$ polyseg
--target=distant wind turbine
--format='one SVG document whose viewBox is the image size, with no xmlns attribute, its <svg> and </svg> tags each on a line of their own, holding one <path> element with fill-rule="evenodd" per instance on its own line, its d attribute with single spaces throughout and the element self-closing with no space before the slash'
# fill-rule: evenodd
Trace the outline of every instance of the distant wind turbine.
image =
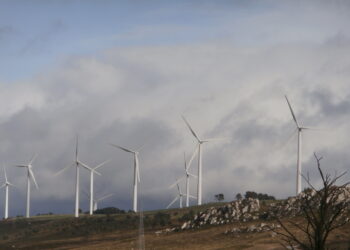
<svg viewBox="0 0 350 250">
<path fill-rule="evenodd" d="M 183 196 L 184 196 L 186 195 L 182 193 L 178 183 L 178 181 L 176 181 L 177 188 L 178 190 L 178 194 L 170 204 L 169 202 L 169 204 L 166 208 L 168 209 L 170 207 L 179 199 L 180 204 L 179 205 L 181 209 L 182 207 Z"/>
<path fill-rule="evenodd" d="M 4 187 L 5 187 L 5 202 L 4 215 L 4 219 L 7 219 L 8 217 L 8 211 L 9 195 L 9 186 L 10 186 L 14 187 L 15 186 L 8 181 L 5 167 L 3 167 L 5 179 L 5 183 L 1 186 L 0 185 L 0 189 Z"/>
<path fill-rule="evenodd" d="M 183 115 L 182 118 L 191 132 L 192 134 L 196 139 L 198 143 L 194 153 L 191 158 L 189 162 L 189 166 L 194 158 L 196 152 L 198 152 L 198 174 L 197 193 L 197 204 L 200 205 L 202 204 L 202 145 L 213 140 L 221 139 L 223 138 L 216 138 L 201 140 L 198 136 L 194 131 L 189 123 L 185 118 Z"/>
<path fill-rule="evenodd" d="M 186 207 L 189 207 L 189 198 L 197 199 L 197 197 L 192 196 L 189 191 L 190 187 L 190 177 L 198 178 L 194 175 L 189 172 L 190 165 L 186 163 L 186 155 L 184 152 L 184 162 L 185 172 L 185 176 L 184 176 L 179 179 L 173 184 L 168 188 L 170 188 L 174 187 L 177 183 L 178 184 L 184 177 L 186 181 Z M 196 151 L 196 149 L 194 153 L 195 155 Z M 197 150 L 197 147 L 196 148 Z"/>
<path fill-rule="evenodd" d="M 316 128 L 304 127 L 306 126 L 301 126 L 298 122 L 295 115 L 290 103 L 286 95 L 285 94 L 285 98 L 289 107 L 290 111 L 297 128 L 298 133 L 298 137 L 297 156 L 297 167 L 296 186 L 296 195 L 297 195 L 301 192 L 302 188 L 301 180 L 302 172 L 301 174 L 302 168 L 301 170 L 302 154 L 302 131 L 305 130 L 313 130 Z"/>
<path fill-rule="evenodd" d="M 134 155 L 134 173 L 133 192 L 133 211 L 136 212 L 137 212 L 137 203 L 138 199 L 137 195 L 138 189 L 137 191 L 138 184 L 140 181 L 139 158 L 138 160 L 139 151 L 143 146 L 141 147 L 136 151 L 131 150 L 114 144 L 109 144 L 112 146 L 120 149 L 126 152 L 130 153 Z"/>
<path fill-rule="evenodd" d="M 37 156 L 36 153 L 31 159 L 27 165 L 15 165 L 16 167 L 20 167 L 27 168 L 27 199 L 26 214 L 26 218 L 29 218 L 30 216 L 30 186 L 31 180 L 33 181 L 37 189 L 38 189 L 38 185 L 35 179 L 35 177 L 32 169 L 32 165 L 34 161 Z"/>
<path fill-rule="evenodd" d="M 114 195 L 112 192 L 111 194 L 109 194 L 94 200 L 94 206 L 93 210 L 96 211 L 98 208 L 98 204 L 99 202 L 108 198 Z"/>
<path fill-rule="evenodd" d="M 108 194 L 102 197 L 95 199 L 94 197 L 93 202 L 93 211 L 96 211 L 98 208 L 98 204 L 99 202 L 108 198 L 114 195 L 114 193 L 109 193 L 111 194 Z M 83 193 L 90 199 L 91 197 L 89 193 L 83 190 Z"/>
<path fill-rule="evenodd" d="M 80 171 L 79 166 L 84 164 L 78 159 L 78 135 L 76 138 L 76 146 L 75 157 L 75 161 L 59 171 L 53 175 L 56 176 L 58 175 L 67 169 L 71 167 L 77 166 L 76 167 L 76 176 L 75 201 L 75 216 L 76 218 L 79 217 L 79 173 Z M 86 165 L 85 163 L 84 165 Z"/>
<path fill-rule="evenodd" d="M 110 161 L 106 161 L 93 168 L 90 167 L 85 164 L 80 162 L 81 165 L 89 171 L 90 171 L 90 215 L 92 215 L 94 210 L 93 206 L 94 194 L 94 175 L 95 173 L 99 175 L 101 175 L 100 173 L 96 171 L 96 170 L 104 165 Z"/>
</svg>

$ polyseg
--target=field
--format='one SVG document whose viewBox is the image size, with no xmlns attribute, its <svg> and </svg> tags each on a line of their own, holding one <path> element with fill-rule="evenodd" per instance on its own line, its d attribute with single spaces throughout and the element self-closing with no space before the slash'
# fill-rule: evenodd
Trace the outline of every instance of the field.
<svg viewBox="0 0 350 250">
<path fill-rule="evenodd" d="M 138 215 L 130 213 L 114 215 L 95 215 L 91 217 L 83 214 L 78 220 L 68 215 L 57 215 L 37 216 L 30 219 L 16 218 L 0 222 L 0 249 L 138 249 L 140 221 Z M 226 230 L 235 227 L 266 222 L 261 220 L 243 223 L 242 222 L 216 226 L 206 226 L 199 229 L 167 233 L 163 230 L 182 224 L 182 218 L 189 214 L 190 210 L 196 212 L 211 206 L 219 206 L 223 203 L 217 203 L 196 207 L 180 209 L 149 211 L 144 213 L 144 236 L 146 249 L 281 249 L 280 240 L 272 231 L 256 233 L 225 234 Z M 332 249 L 343 249 L 348 250 L 350 246 L 350 223 L 338 230 L 331 235 L 330 241 Z M 268 223 L 277 223 L 269 220 Z M 162 233 L 156 234 L 161 229 Z"/>
</svg>

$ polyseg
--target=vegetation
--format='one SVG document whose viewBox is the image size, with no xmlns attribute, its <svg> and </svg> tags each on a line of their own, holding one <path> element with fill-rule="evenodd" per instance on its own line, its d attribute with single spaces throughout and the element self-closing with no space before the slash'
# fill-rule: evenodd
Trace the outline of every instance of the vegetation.
<svg viewBox="0 0 350 250">
<path fill-rule="evenodd" d="M 236 200 L 241 200 L 243 198 L 241 194 L 239 192 L 236 196 Z"/>
<path fill-rule="evenodd" d="M 251 198 L 262 200 L 275 200 L 275 197 L 273 196 L 271 196 L 267 194 L 257 193 L 253 191 L 248 191 L 245 193 L 245 197 L 246 199 Z"/>
<path fill-rule="evenodd" d="M 170 214 L 159 212 L 155 214 L 153 218 L 152 225 L 153 227 L 158 226 L 163 226 L 172 224 L 170 222 Z"/>
<path fill-rule="evenodd" d="M 94 211 L 94 214 L 124 214 L 125 212 L 125 211 L 118 208 L 112 207 L 105 207 L 107 208 L 97 209 L 98 210 Z"/>
<path fill-rule="evenodd" d="M 220 193 L 221 194 L 216 194 L 215 197 L 216 200 L 219 201 L 219 202 L 224 200 L 224 194 Z"/>
<path fill-rule="evenodd" d="M 285 247 L 289 249 L 296 249 L 296 246 L 306 250 L 323 250 L 327 249 L 327 239 L 332 231 L 345 225 L 348 221 L 348 207 L 349 205 L 345 199 L 344 191 L 349 182 L 339 186 L 334 185 L 340 178 L 346 174 L 346 171 L 340 175 L 336 175 L 333 177 L 327 173 L 325 176 L 320 166 L 320 162 L 322 158 L 314 154 L 317 162 L 317 168 L 323 184 L 322 188 L 318 190 L 311 184 L 309 178 L 304 177 L 310 188 L 305 190 L 306 192 L 300 196 L 301 209 L 304 219 L 300 224 L 293 221 L 289 220 L 289 227 L 278 218 L 277 219 L 284 231 L 282 232 L 276 232 L 283 237 L 282 238 L 285 243 Z M 290 227 L 294 227 L 297 231 L 293 232 Z"/>
<path fill-rule="evenodd" d="M 140 218 L 138 213 L 131 212 L 122 214 L 111 214 L 81 215 L 78 219 L 70 215 L 47 215 L 35 216 L 29 219 L 23 218 L 16 218 L 0 221 L 0 249 L 116 249 L 136 249 L 139 237 Z M 271 232 L 259 233 L 252 233 L 238 237 L 227 236 L 224 232 L 228 229 L 243 225 L 249 226 L 253 222 L 240 222 L 229 224 L 209 226 L 194 230 L 188 230 L 183 232 L 165 233 L 165 229 L 180 226 L 186 221 L 193 219 L 196 214 L 211 207 L 221 207 L 227 203 L 217 202 L 187 208 L 150 211 L 145 211 L 143 219 L 146 248 L 151 249 L 198 249 L 244 249 L 250 247 L 250 249 L 278 249 L 279 243 L 279 237 L 271 237 Z M 347 249 L 350 244 L 350 223 L 344 227 L 336 230 L 330 237 L 330 242 L 329 246 L 333 249 Z M 160 235 L 156 234 L 157 231 L 164 231 Z M 296 228 L 291 228 L 291 232 L 296 232 Z M 268 209 L 266 205 L 262 210 Z M 274 201 L 277 205 L 280 201 Z"/>
</svg>

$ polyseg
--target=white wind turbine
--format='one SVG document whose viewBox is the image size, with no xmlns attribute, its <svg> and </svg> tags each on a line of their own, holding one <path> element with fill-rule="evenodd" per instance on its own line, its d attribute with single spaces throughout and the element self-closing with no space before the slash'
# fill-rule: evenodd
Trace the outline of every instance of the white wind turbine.
<svg viewBox="0 0 350 250">
<path fill-rule="evenodd" d="M 133 211 L 136 212 L 137 212 L 137 203 L 138 199 L 137 195 L 138 189 L 137 191 L 138 185 L 138 184 L 140 181 L 139 161 L 138 156 L 139 152 L 138 151 L 143 147 L 141 147 L 136 151 L 130 150 L 126 148 L 113 144 L 109 144 L 112 146 L 120 149 L 126 152 L 131 153 L 134 155 L 134 173 L 133 192 Z"/>
<path fill-rule="evenodd" d="M 106 195 L 100 198 L 94 200 L 94 205 L 93 209 L 95 212 L 98 208 L 98 204 L 99 202 L 108 198 L 114 195 L 113 193 Z"/>
<path fill-rule="evenodd" d="M 96 211 L 98 208 L 98 204 L 99 202 L 108 198 L 114 195 L 114 193 L 109 193 L 111 194 L 108 194 L 104 196 L 97 199 L 94 198 L 93 201 L 93 211 Z M 91 197 L 89 193 L 83 190 L 84 194 L 90 199 Z"/>
<path fill-rule="evenodd" d="M 58 175 L 67 169 L 71 167 L 76 166 L 76 176 L 75 201 L 75 217 L 79 217 L 79 173 L 80 171 L 79 166 L 84 164 L 78 159 L 78 135 L 76 138 L 76 146 L 75 159 L 74 163 L 70 164 L 55 174 L 53 175 L 56 176 Z"/>
<path fill-rule="evenodd" d="M 90 205 L 90 215 L 92 215 L 94 210 L 94 204 L 93 206 L 94 196 L 94 175 L 95 173 L 101 176 L 102 175 L 98 172 L 96 170 L 104 165 L 110 161 L 106 161 L 104 162 L 93 168 L 92 168 L 81 162 L 79 162 L 81 165 L 89 171 L 90 171 Z"/>
<path fill-rule="evenodd" d="M 179 199 L 180 204 L 179 205 L 181 209 L 182 207 L 182 203 L 183 199 L 182 201 L 183 196 L 184 196 L 186 195 L 182 193 L 178 183 L 178 181 L 176 181 L 177 188 L 178 190 L 178 194 L 171 203 L 168 203 L 170 204 L 166 207 L 167 209 L 171 206 Z"/>
<path fill-rule="evenodd" d="M 31 178 L 33 182 L 38 190 L 38 185 L 35 179 L 34 174 L 32 168 L 32 164 L 37 156 L 36 153 L 32 158 L 27 165 L 15 165 L 16 167 L 20 167 L 27 168 L 27 199 L 26 214 L 26 218 L 29 218 L 30 216 L 30 186 L 31 180 L 30 180 Z"/>
<path fill-rule="evenodd" d="M 202 204 L 202 145 L 215 139 L 209 139 L 201 140 L 194 131 L 183 115 L 182 117 L 183 119 L 189 129 L 194 137 L 195 137 L 198 143 L 194 153 L 193 154 L 189 162 L 189 167 L 194 157 L 196 152 L 198 151 L 198 174 L 197 193 L 197 204 L 200 205 Z M 215 138 L 218 139 L 220 138 Z"/>
<path fill-rule="evenodd" d="M 294 113 L 290 103 L 286 95 L 285 96 L 286 100 L 292 115 L 294 121 L 296 125 L 298 133 L 298 138 L 297 157 L 297 168 L 296 187 L 296 195 L 297 195 L 301 192 L 302 188 L 301 179 L 302 174 L 301 171 L 302 151 L 302 131 L 305 130 L 310 129 L 314 130 L 314 128 L 313 128 L 302 126 L 299 124 Z"/>
<path fill-rule="evenodd" d="M 9 186 L 13 186 L 13 187 L 15 186 L 8 181 L 5 167 L 3 167 L 4 170 L 5 182 L 1 187 L 0 185 L 0 189 L 4 187 L 5 187 L 5 204 L 4 215 L 4 219 L 7 219 L 8 217 L 8 211 L 9 195 Z"/>
<path fill-rule="evenodd" d="M 186 160 L 186 156 L 184 152 L 184 162 L 185 172 L 185 176 L 184 176 L 179 179 L 173 184 L 168 188 L 170 188 L 174 187 L 177 183 L 179 183 L 184 177 L 186 181 L 186 207 L 189 207 L 189 198 L 197 199 L 197 197 L 192 196 L 189 191 L 190 187 L 190 177 L 198 178 L 194 175 L 189 172 L 190 164 L 187 164 Z M 194 153 L 195 155 L 196 151 L 196 149 Z M 197 150 L 197 147 L 196 148 Z"/>
</svg>

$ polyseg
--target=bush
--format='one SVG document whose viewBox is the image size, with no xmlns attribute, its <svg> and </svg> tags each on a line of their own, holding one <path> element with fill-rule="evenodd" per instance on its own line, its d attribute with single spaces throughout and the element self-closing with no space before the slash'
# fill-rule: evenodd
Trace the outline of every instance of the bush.
<svg viewBox="0 0 350 250">
<path fill-rule="evenodd" d="M 194 218 L 194 212 L 195 211 L 191 210 L 189 212 L 183 215 L 183 216 L 179 218 L 179 222 L 183 222 L 191 220 Z"/>
<path fill-rule="evenodd" d="M 159 212 L 154 215 L 152 225 L 154 226 L 158 226 L 158 225 L 162 226 L 169 225 L 171 223 L 170 220 L 170 215 L 165 213 Z"/>
<path fill-rule="evenodd" d="M 262 200 L 275 200 L 275 197 L 274 196 L 270 196 L 267 194 L 257 193 L 253 191 L 248 191 L 245 193 L 245 197 L 246 199 L 250 198 Z"/>
<path fill-rule="evenodd" d="M 96 214 L 124 214 L 125 212 L 125 211 L 118 208 L 112 207 L 107 207 L 105 208 L 99 209 L 94 212 Z"/>
</svg>

